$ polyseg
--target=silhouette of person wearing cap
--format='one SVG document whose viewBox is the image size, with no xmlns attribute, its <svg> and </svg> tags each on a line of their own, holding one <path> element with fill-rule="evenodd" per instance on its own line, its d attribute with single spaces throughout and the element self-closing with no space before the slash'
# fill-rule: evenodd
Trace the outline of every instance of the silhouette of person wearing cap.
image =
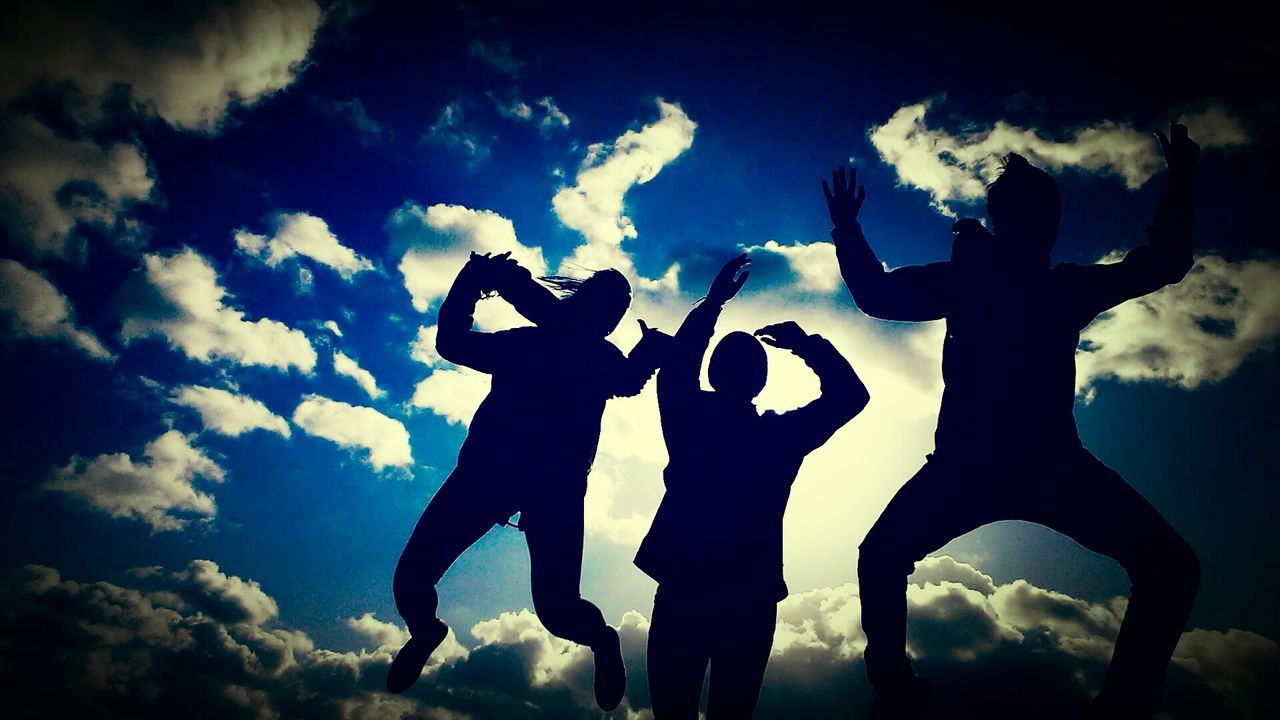
<svg viewBox="0 0 1280 720">
<path fill-rule="evenodd" d="M 543 279 L 566 295 L 560 299 L 504 253 L 494 257 L 472 254 L 440 307 L 436 348 L 443 359 L 492 375 L 492 388 L 475 413 L 455 468 L 428 504 L 409 539 L 395 571 L 393 587 L 397 607 L 412 636 L 395 657 L 387 678 L 388 691 L 402 693 L 417 680 L 430 653 L 446 638 L 447 626 L 436 617 L 438 599 L 435 586 L 452 563 L 495 524 L 504 524 L 516 511 L 529 550 L 532 597 L 538 617 L 551 634 L 591 647 L 595 657 L 595 696 L 602 710 L 617 708 L 625 691 L 625 674 L 617 631 L 607 625 L 598 607 L 579 596 L 584 527 L 584 496 L 599 438 L 602 415 L 607 399 L 638 394 L 656 368 L 669 337 L 640 323 L 644 336 L 628 358 L 606 339 L 631 306 L 630 284 L 616 269 L 596 272 L 586 279 L 553 276 Z M 487 291 L 495 291 L 537 325 L 490 333 L 471 330 L 476 303 Z"/>
<path fill-rule="evenodd" d="M 1146 244 L 1131 250 L 1120 263 L 1092 265 L 1050 264 L 1050 251 L 1058 235 L 1062 203 L 1055 180 L 1020 156 L 1010 153 L 1000 177 L 987 188 L 987 208 L 994 233 L 973 219 L 957 222 L 951 260 L 886 271 L 867 243 L 857 219 L 865 194 L 852 173 L 833 172 L 833 188 L 824 184 L 841 273 L 860 310 L 888 321 L 946 320 L 942 367 L 945 386 L 932 453 L 922 468 L 897 493 L 861 544 L 858 569 L 868 676 L 877 693 L 873 717 L 916 717 L 928 702 L 929 684 L 914 674 L 905 652 L 905 578 L 924 555 L 976 527 L 1004 519 L 1030 520 L 1063 533 L 1090 549 L 1116 559 L 1130 576 L 1131 595 L 1103 690 L 1090 706 L 1097 717 L 1148 717 L 1159 707 L 1159 688 L 1198 591 L 1199 563 L 1195 552 L 1147 500 L 1082 446 L 1074 422 L 1075 356 L 1081 330 L 1103 311 L 1181 280 L 1192 266 L 1191 220 L 1192 178 L 1199 151 L 1181 124 L 1171 124 L 1169 134 L 1157 133 L 1168 167 L 1169 185 L 1162 198 Z"/>
<path fill-rule="evenodd" d="M 758 413 L 752 401 L 765 385 L 767 368 L 765 352 L 757 338 L 743 332 L 731 332 L 719 342 L 711 356 L 708 373 L 712 391 L 700 389 L 700 368 L 721 309 L 747 281 L 746 254 L 727 263 L 713 282 L 704 301 L 691 310 L 673 340 L 657 380 L 659 410 L 670 461 L 664 472 L 666 492 L 634 562 L 658 583 L 649 635 L 648 669 L 653 711 L 657 720 L 696 719 L 705 671 L 711 665 L 708 718 L 749 718 L 756 704 L 773 639 L 777 603 L 788 595 L 782 572 L 783 520 L 791 486 L 805 457 L 862 410 L 868 400 L 867 391 L 849 364 L 825 338 L 805 333 L 794 321 L 770 325 L 754 333 L 767 344 L 793 352 L 821 379 L 821 396 L 803 407 L 786 413 Z"/>
</svg>

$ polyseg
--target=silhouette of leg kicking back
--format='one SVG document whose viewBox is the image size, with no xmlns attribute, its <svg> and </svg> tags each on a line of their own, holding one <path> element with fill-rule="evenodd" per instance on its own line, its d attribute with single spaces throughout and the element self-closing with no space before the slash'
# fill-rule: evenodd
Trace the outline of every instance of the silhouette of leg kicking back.
<svg viewBox="0 0 1280 720">
<path fill-rule="evenodd" d="M 700 368 L 721 309 L 746 281 L 744 254 L 726 264 L 714 280 L 705 300 L 691 311 L 677 333 L 658 376 L 659 411 L 670 460 L 664 474 L 666 493 L 636 557 L 636 565 L 659 582 L 651 621 L 648 652 L 649 683 L 655 719 L 697 718 L 704 676 L 710 664 L 709 719 L 749 718 L 755 708 L 772 643 L 778 602 L 788 595 L 782 572 L 782 524 L 790 490 L 804 457 L 862 410 L 869 398 L 858 376 L 829 342 L 789 321 L 755 331 L 765 343 L 794 352 L 820 377 L 822 396 L 802 408 L 782 414 L 757 412 L 752 401 L 766 383 L 766 354 L 757 339 L 743 332 L 730 333 L 718 344 L 710 360 L 709 375 L 714 391 L 702 391 L 699 381 Z"/>
<path fill-rule="evenodd" d="M 458 556 L 496 524 L 502 524 L 518 510 L 530 557 L 531 590 L 537 615 L 551 634 L 591 647 L 596 657 L 595 691 L 598 704 L 607 711 L 619 705 L 625 690 L 625 675 L 617 633 L 579 592 L 583 546 L 583 500 L 600 433 L 601 418 L 607 398 L 638 394 L 654 371 L 668 337 L 641 324 L 645 335 L 628 358 L 606 339 L 630 306 L 630 286 L 620 272 L 601 271 L 584 280 L 556 277 L 544 279 L 570 294 L 560 300 L 505 254 L 494 257 L 473 254 L 454 283 L 439 312 L 437 348 L 442 358 L 492 375 L 492 389 L 475 414 L 455 468 L 425 509 L 406 545 L 395 571 L 393 586 L 397 608 L 412 635 L 388 672 L 387 688 L 401 693 L 417 680 L 426 661 L 448 632 L 436 615 L 438 602 L 435 586 Z M 476 303 L 487 290 L 495 290 L 537 326 L 490 333 L 471 330 Z"/>
<path fill-rule="evenodd" d="M 1050 527 L 1119 562 L 1131 578 L 1131 595 L 1103 690 L 1091 706 L 1100 717 L 1148 717 L 1158 709 L 1161 682 L 1198 590 L 1199 566 L 1195 553 L 1149 502 L 1081 445 L 1074 422 L 1075 354 L 1080 331 L 1102 311 L 1180 280 L 1192 266 L 1190 207 L 1192 175 L 1199 150 L 1182 125 L 1173 124 L 1168 137 L 1158 132 L 1171 179 L 1145 244 L 1129 252 L 1121 262 L 1105 265 L 1049 264 L 1049 252 L 1057 236 L 1061 209 L 1056 181 L 1018 155 L 1009 155 L 1002 175 L 988 187 L 987 202 L 994 235 L 973 219 L 957 222 L 951 261 L 885 271 L 867 243 L 856 218 L 866 193 L 840 170 L 833 175 L 834 192 L 824 183 L 842 275 L 860 309 L 875 317 L 904 321 L 947 320 L 943 357 L 944 390 L 933 454 L 895 496 L 862 543 L 858 570 L 868 676 L 877 693 L 873 716 L 916 717 L 928 702 L 928 684 L 914 675 L 905 652 L 905 578 L 924 555 L 972 529 L 998 520 L 1023 519 Z"/>
</svg>

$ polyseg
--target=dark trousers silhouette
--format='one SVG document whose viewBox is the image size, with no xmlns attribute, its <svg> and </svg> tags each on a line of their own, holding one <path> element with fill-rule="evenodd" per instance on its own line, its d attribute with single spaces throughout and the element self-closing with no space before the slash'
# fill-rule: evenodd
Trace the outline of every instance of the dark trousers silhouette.
<svg viewBox="0 0 1280 720">
<path fill-rule="evenodd" d="M 1013 519 L 1035 522 L 1067 535 L 1088 549 L 1118 560 L 1132 582 L 1129 604 L 1116 641 L 1104 694 L 1146 705 L 1156 702 L 1158 690 L 1195 598 L 1199 581 L 1199 562 L 1193 550 L 1152 505 L 1116 473 L 1083 448 L 1072 448 L 1009 462 L 989 459 L 933 456 L 893 498 L 861 545 L 858 571 L 864 629 L 868 640 L 865 659 L 869 679 L 878 689 L 893 686 L 911 671 L 904 651 L 907 613 L 904 583 L 915 562 L 952 539 L 991 522 Z"/>
<path fill-rule="evenodd" d="M 521 524 L 530 554 L 531 593 L 538 618 L 551 634 L 583 645 L 594 646 L 606 638 L 607 625 L 599 609 L 580 595 L 584 526 L 583 496 L 570 493 L 540 502 L 536 510 L 511 506 L 511 491 L 498 488 L 485 477 L 456 468 L 426 507 L 403 551 L 395 571 L 393 590 L 397 608 L 412 635 L 429 635 L 431 626 L 441 622 L 437 617 L 438 597 L 435 587 L 452 563 L 497 523 L 503 522 L 518 510 L 522 510 Z"/>
<path fill-rule="evenodd" d="M 773 641 L 777 603 L 771 598 L 740 600 L 733 594 L 712 593 L 708 588 L 679 590 L 660 585 L 656 594 L 649 633 L 647 666 L 653 712 L 657 720 L 697 719 L 704 678 L 710 665 L 710 680 L 707 718 L 719 720 L 748 719 L 754 712 Z"/>
</svg>

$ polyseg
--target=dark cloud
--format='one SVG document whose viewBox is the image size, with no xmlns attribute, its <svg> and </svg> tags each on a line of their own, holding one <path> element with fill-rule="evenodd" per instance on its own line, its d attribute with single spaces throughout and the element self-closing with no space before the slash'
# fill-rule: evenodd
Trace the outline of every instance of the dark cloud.
<svg viewBox="0 0 1280 720">
<path fill-rule="evenodd" d="M 178 573 L 147 567 L 128 574 L 136 587 L 69 581 L 52 568 L 30 565 L 12 574 L 0 589 L 0 680 L 18 717 L 201 718 L 445 719 L 601 717 L 591 697 L 592 659 L 589 649 L 550 636 L 530 611 L 509 612 L 476 624 L 469 633 L 479 645 L 468 652 L 450 636 L 417 685 L 403 696 L 390 696 L 381 689 L 391 656 L 406 636 L 402 627 L 367 615 L 347 621 L 372 647 L 349 652 L 316 647 L 305 633 L 280 622 L 276 603 L 256 582 L 228 574 L 209 560 L 195 560 Z M 911 612 L 909 635 L 918 670 L 935 683 L 935 702 L 929 717 L 1060 717 L 1081 706 L 1100 686 L 1123 603 L 1092 604 L 1019 581 L 998 586 L 977 569 L 949 558 L 932 558 L 922 563 L 907 590 Z M 795 594 L 780 605 L 778 631 L 756 718 L 861 717 L 873 698 L 865 679 L 858 595 L 853 584 Z M 1169 669 L 1163 719 L 1274 717 L 1278 708 L 1272 681 L 1280 667 L 1280 646 L 1263 636 L 1235 629 L 1223 632 L 1196 629 L 1185 634 Z M 651 718 L 644 661 L 649 622 L 638 612 L 627 612 L 619 624 L 628 670 L 627 701 L 610 718 Z"/>
</svg>

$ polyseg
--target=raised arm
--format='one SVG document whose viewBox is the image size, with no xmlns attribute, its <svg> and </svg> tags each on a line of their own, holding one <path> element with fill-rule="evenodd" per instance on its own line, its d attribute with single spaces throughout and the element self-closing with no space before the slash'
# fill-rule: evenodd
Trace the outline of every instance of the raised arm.
<svg viewBox="0 0 1280 720">
<path fill-rule="evenodd" d="M 1092 314 L 1096 314 L 1127 300 L 1147 294 L 1167 285 L 1179 282 L 1193 266 L 1192 231 L 1192 187 L 1195 166 L 1199 155 L 1199 146 L 1189 138 L 1186 125 L 1171 122 L 1168 136 L 1161 132 L 1156 133 L 1168 167 L 1168 185 L 1160 200 L 1154 222 L 1147 230 L 1147 243 L 1130 250 L 1119 263 L 1090 266 L 1082 271 L 1084 282 L 1083 300 Z"/>
<path fill-rule="evenodd" d="M 633 396 L 641 392 L 648 380 L 664 362 L 673 342 L 673 338 L 659 330 L 647 326 L 643 320 L 638 320 L 642 331 L 642 338 L 623 361 L 617 387 L 614 392 L 614 397 L 626 397 Z"/>
<path fill-rule="evenodd" d="M 724 265 L 713 281 L 706 297 L 690 311 L 671 342 L 658 377 L 658 390 L 660 397 L 674 395 L 694 395 L 700 391 L 700 373 L 702 361 L 723 305 L 737 294 L 749 276 L 749 271 L 742 271 L 750 261 L 745 252 Z"/>
<path fill-rule="evenodd" d="M 540 326 L 547 325 L 555 321 L 559 304 L 559 300 L 553 292 L 535 280 L 529 270 L 520 265 L 511 257 L 509 251 L 489 258 L 493 275 L 494 288 L 502 298 L 512 305 L 523 317 Z"/>
<path fill-rule="evenodd" d="M 445 360 L 491 374 L 501 361 L 504 354 L 504 338 L 513 331 L 486 333 L 472 330 L 476 304 L 493 282 L 492 275 L 488 270 L 493 259 L 473 252 L 455 280 L 441 306 L 438 315 L 437 351 Z"/>
<path fill-rule="evenodd" d="M 835 245 L 841 274 L 856 304 L 866 314 L 883 319 L 905 321 L 923 321 L 941 319 L 945 314 L 945 295 L 950 273 L 948 263 L 942 262 L 887 271 L 868 244 L 858 220 L 858 215 L 865 199 L 865 188 L 856 185 L 856 170 L 850 168 L 847 180 L 844 168 L 840 168 L 832 173 L 832 187 L 823 181 L 822 185 L 833 226 L 831 236 Z"/>
<path fill-rule="evenodd" d="M 869 401 L 869 393 L 859 377 L 847 361 L 827 339 L 815 334 L 808 334 L 795 322 L 788 321 L 764 327 L 754 332 L 764 343 L 790 351 L 801 359 L 819 377 L 821 392 L 819 397 L 801 408 L 783 414 L 778 418 L 786 436 L 809 452 L 825 443 L 837 430 L 862 411 Z"/>
</svg>

